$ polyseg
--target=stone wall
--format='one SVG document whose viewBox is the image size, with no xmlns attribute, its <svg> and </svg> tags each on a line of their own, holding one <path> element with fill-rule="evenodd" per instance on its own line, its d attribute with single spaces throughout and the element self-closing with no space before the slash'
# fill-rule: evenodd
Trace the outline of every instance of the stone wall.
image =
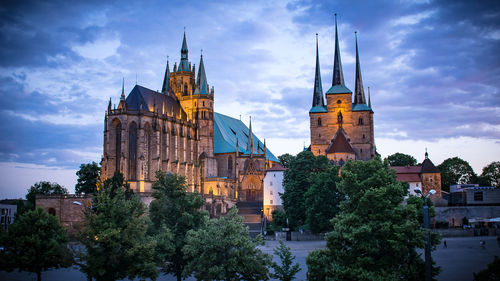
<svg viewBox="0 0 500 281">
<path fill-rule="evenodd" d="M 435 221 L 441 221 L 448 222 L 451 228 L 454 221 L 455 226 L 462 226 L 462 220 L 465 216 L 467 219 L 476 218 L 491 218 L 500 217 L 500 206 L 455 206 L 453 207 L 435 207 L 436 213 Z"/>
</svg>

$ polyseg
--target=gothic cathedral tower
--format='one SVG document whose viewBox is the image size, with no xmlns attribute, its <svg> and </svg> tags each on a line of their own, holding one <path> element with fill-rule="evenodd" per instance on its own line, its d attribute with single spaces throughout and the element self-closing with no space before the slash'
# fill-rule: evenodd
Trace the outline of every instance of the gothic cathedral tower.
<svg viewBox="0 0 500 281">
<path fill-rule="evenodd" d="M 345 86 L 341 61 L 336 16 L 335 14 L 335 44 L 332 86 L 326 93 L 326 106 L 323 96 L 320 70 L 318 42 L 316 37 L 316 65 L 312 107 L 309 112 L 310 121 L 311 144 L 310 149 L 314 155 L 325 155 L 335 164 L 343 165 L 348 160 L 371 160 L 375 155 L 373 116 L 373 111 L 371 107 L 370 96 L 368 96 L 368 103 L 366 100 L 362 81 L 356 33 L 356 68 L 354 102 L 352 98 L 353 93 Z"/>
</svg>

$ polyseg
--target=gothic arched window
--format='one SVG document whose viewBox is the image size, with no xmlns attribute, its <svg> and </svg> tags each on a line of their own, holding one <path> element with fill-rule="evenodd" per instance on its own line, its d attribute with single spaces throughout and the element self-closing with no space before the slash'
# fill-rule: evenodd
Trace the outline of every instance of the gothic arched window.
<svg viewBox="0 0 500 281">
<path fill-rule="evenodd" d="M 229 156 L 228 161 L 228 170 L 229 174 L 232 174 L 232 170 L 233 164 L 232 158 L 233 157 Z"/>
<path fill-rule="evenodd" d="M 129 147 L 128 176 L 128 180 L 136 180 L 137 174 L 137 126 L 135 122 L 132 122 L 129 128 Z"/>
<path fill-rule="evenodd" d="M 120 171 L 121 150 L 121 123 L 118 123 L 115 128 L 115 171 Z"/>
<path fill-rule="evenodd" d="M 361 117 L 359 117 L 358 121 L 358 125 L 363 125 L 363 118 Z"/>
<path fill-rule="evenodd" d="M 318 124 L 318 126 L 322 126 L 322 122 L 321 118 L 318 118 L 317 122 Z"/>
<path fill-rule="evenodd" d="M 184 85 L 184 95 L 188 95 L 188 86 L 186 82 Z"/>
</svg>

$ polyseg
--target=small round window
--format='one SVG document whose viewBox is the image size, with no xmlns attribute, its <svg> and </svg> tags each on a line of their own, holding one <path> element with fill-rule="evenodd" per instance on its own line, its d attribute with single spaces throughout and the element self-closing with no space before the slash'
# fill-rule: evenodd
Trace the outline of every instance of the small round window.
<svg viewBox="0 0 500 281">
<path fill-rule="evenodd" d="M 339 100 L 338 99 L 337 104 L 341 104 L 341 100 Z"/>
</svg>

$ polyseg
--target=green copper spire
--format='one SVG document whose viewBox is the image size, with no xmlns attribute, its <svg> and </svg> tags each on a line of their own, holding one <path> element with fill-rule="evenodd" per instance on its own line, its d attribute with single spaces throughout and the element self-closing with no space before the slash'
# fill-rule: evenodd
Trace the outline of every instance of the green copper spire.
<svg viewBox="0 0 500 281">
<path fill-rule="evenodd" d="M 184 29 L 183 44 L 182 42 L 181 53 L 181 60 L 178 67 L 177 71 L 190 71 L 189 63 L 188 58 L 188 49 L 186 39 L 186 34 Z"/>
<path fill-rule="evenodd" d="M 170 75 L 169 64 L 168 55 L 167 57 L 167 61 L 165 73 L 164 78 L 162 89 L 162 93 L 165 94 L 167 93 L 169 86 L 169 79 Z"/>
<path fill-rule="evenodd" d="M 318 38 L 318 34 L 316 32 L 316 61 L 315 78 L 314 87 L 313 98 L 312 107 L 319 106 L 324 106 L 323 92 L 322 87 L 319 58 Z"/>
<path fill-rule="evenodd" d="M 342 68 L 339 43 L 338 37 L 337 20 L 337 14 L 335 14 L 335 43 L 334 60 L 333 73 L 332 86 L 339 85 L 345 86 Z"/>
<path fill-rule="evenodd" d="M 361 72 L 360 65 L 358 48 L 357 37 L 357 32 L 355 32 L 356 50 L 356 64 L 355 85 L 355 89 L 354 104 L 366 104 L 366 101 L 363 86 Z"/>
</svg>

